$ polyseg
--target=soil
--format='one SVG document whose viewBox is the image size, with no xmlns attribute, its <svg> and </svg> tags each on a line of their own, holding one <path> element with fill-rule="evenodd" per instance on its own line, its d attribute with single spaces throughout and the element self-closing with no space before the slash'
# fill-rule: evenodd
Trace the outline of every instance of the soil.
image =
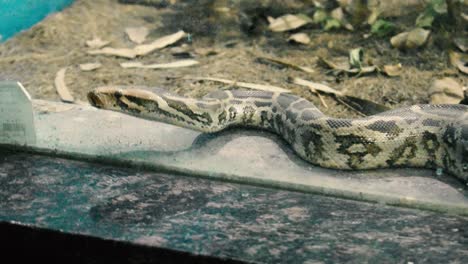
<svg viewBox="0 0 468 264">
<path fill-rule="evenodd" d="M 357 114 L 337 102 L 333 97 L 323 96 L 326 106 L 308 89 L 291 83 L 291 78 L 297 77 L 326 84 L 349 95 L 366 99 L 392 108 L 429 102 L 428 88 L 435 79 L 450 76 L 466 87 L 468 78 L 449 65 L 447 52 L 450 45 L 445 33 L 432 33 L 427 45 L 416 50 L 401 51 L 392 47 L 388 37 L 363 37 L 370 29 L 365 27 L 351 32 L 343 29 L 326 32 L 319 25 L 312 25 L 291 32 L 275 33 L 268 30 L 266 16 L 280 16 L 288 12 L 313 14 L 314 8 L 301 1 L 269 1 L 268 5 L 258 4 L 254 1 L 215 0 L 191 1 L 174 1 L 152 6 L 150 0 L 144 1 L 146 5 L 124 4 L 116 0 L 79 0 L 61 12 L 51 15 L 33 27 L 0 45 L 0 80 L 16 80 L 21 82 L 35 99 L 59 100 L 54 84 L 54 78 L 61 68 L 68 67 L 65 82 L 76 100 L 86 101 L 87 92 L 97 87 L 107 85 L 138 85 L 162 87 L 177 93 L 189 96 L 201 96 L 211 91 L 222 88 L 232 88 L 222 84 L 206 81 L 194 81 L 183 77 L 200 76 L 221 78 L 252 83 L 269 84 L 285 88 L 314 102 L 326 114 L 337 117 L 353 117 Z M 201 64 L 191 67 L 159 70 L 122 68 L 119 64 L 130 59 L 86 54 L 89 49 L 84 42 L 97 37 L 111 42 L 110 47 L 123 48 L 136 46 L 125 36 L 125 27 L 146 26 L 150 31 L 147 42 L 182 29 L 190 34 L 190 38 L 185 38 L 173 45 L 135 60 L 145 63 L 161 63 L 181 60 L 181 56 L 192 56 Z M 316 62 L 320 56 L 332 59 L 347 58 L 349 50 L 362 47 L 365 53 L 365 62 L 380 65 L 402 63 L 404 71 L 399 77 L 388 77 L 378 73 L 361 76 L 334 75 Z M 281 59 L 294 64 L 313 68 L 315 73 L 306 73 L 293 69 L 263 63 L 257 57 L 267 57 Z M 388 18 L 398 25 L 398 33 L 412 28 L 419 12 L 415 11 L 398 18 Z M 313 40 L 307 45 L 293 44 L 286 40 L 294 32 L 304 32 Z M 80 71 L 78 64 L 101 62 L 102 68 L 89 72 Z M 200 51 L 216 51 L 212 55 Z"/>
</svg>

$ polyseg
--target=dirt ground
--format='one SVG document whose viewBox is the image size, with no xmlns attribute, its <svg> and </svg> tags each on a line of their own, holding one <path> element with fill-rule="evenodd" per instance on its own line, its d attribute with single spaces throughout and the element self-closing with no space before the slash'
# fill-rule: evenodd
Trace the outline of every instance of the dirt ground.
<svg viewBox="0 0 468 264">
<path fill-rule="evenodd" d="M 326 32 L 316 25 L 309 26 L 293 31 L 307 33 L 312 41 L 307 45 L 291 44 L 286 40 L 291 33 L 274 33 L 267 29 L 266 15 L 277 16 L 300 11 L 306 13 L 314 11 L 298 1 L 284 1 L 283 6 L 260 7 L 236 4 L 240 1 L 186 1 L 182 4 L 157 8 L 143 5 L 122 4 L 115 0 L 77 0 L 73 5 L 59 13 L 53 14 L 35 26 L 0 45 L 0 79 L 21 81 L 35 99 L 59 100 L 54 84 L 54 78 L 61 68 L 68 67 L 65 80 L 75 99 L 86 101 L 86 93 L 94 88 L 105 85 L 133 85 L 156 86 L 190 96 L 200 96 L 215 89 L 226 88 L 226 85 L 207 81 L 196 81 L 183 78 L 189 76 L 200 76 L 222 78 L 239 81 L 273 85 L 285 88 L 314 102 L 326 114 L 337 117 L 352 117 L 357 115 L 331 97 L 322 96 L 328 106 L 324 106 L 316 95 L 311 93 L 308 89 L 291 83 L 291 78 L 297 77 L 326 84 L 349 95 L 364 98 L 393 108 L 420 103 L 427 103 L 429 99 L 428 90 L 432 81 L 438 78 L 450 76 L 466 87 L 468 78 L 449 65 L 447 51 L 449 42 L 438 34 L 432 34 L 428 44 L 418 50 L 400 51 L 390 45 L 389 38 L 363 37 L 370 29 L 362 29 L 351 32 L 343 29 Z M 149 69 L 124 69 L 119 64 L 130 59 L 86 54 L 91 49 L 84 44 L 95 37 L 111 41 L 110 47 L 121 48 L 136 46 L 125 35 L 124 28 L 144 26 L 151 30 L 147 41 L 184 29 L 191 36 L 171 46 L 134 60 L 146 63 L 162 63 L 180 60 L 180 50 L 194 57 L 201 64 L 191 67 L 159 70 Z M 366 61 L 378 65 L 402 63 L 404 71 L 400 77 L 389 77 L 376 73 L 363 76 L 334 76 L 326 69 L 317 64 L 318 57 L 339 58 L 348 56 L 349 49 L 363 47 Z M 266 64 L 256 58 L 263 56 L 275 58 L 314 69 L 315 73 L 307 73 L 292 69 Z M 400 31 L 412 28 L 418 12 L 409 13 L 403 17 L 393 18 Z M 85 72 L 80 70 L 78 64 L 100 62 L 103 66 L 95 71 Z M 212 50 L 217 52 L 213 55 L 203 54 L 200 50 Z"/>
</svg>

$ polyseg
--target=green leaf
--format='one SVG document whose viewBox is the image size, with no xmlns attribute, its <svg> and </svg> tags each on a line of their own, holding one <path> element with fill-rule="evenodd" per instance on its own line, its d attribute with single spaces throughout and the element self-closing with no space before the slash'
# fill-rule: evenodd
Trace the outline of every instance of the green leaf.
<svg viewBox="0 0 468 264">
<path fill-rule="evenodd" d="M 324 28 L 325 31 L 328 31 L 332 29 L 339 29 L 341 27 L 341 23 L 337 19 L 331 18 L 330 18 L 326 20 Z"/>
<path fill-rule="evenodd" d="M 314 23 L 321 23 L 325 21 L 327 19 L 328 15 L 326 11 L 322 9 L 318 9 L 314 14 L 312 19 Z"/>
<path fill-rule="evenodd" d="M 430 28 L 435 18 L 430 12 L 424 12 L 418 16 L 415 23 L 417 27 L 428 28 Z"/>
<path fill-rule="evenodd" d="M 442 16 L 447 13 L 447 8 L 446 1 L 444 0 L 431 0 L 428 4 L 424 11 L 418 16 L 415 23 L 417 27 L 421 27 L 428 28 L 432 27 L 432 25 L 434 21 Z"/>
<path fill-rule="evenodd" d="M 378 35 L 376 36 L 382 37 L 388 35 L 392 33 L 396 30 L 396 25 L 393 23 L 382 19 L 378 19 L 375 23 L 372 24 L 371 29 L 371 34 Z"/>
<path fill-rule="evenodd" d="M 357 49 L 352 49 L 349 53 L 349 61 L 351 68 L 361 68 L 362 59 L 364 54 L 363 49 L 361 48 L 355 48 Z"/>
<path fill-rule="evenodd" d="M 438 14 L 443 14 L 447 13 L 447 2 L 444 0 L 432 0 L 429 5 L 429 6 L 432 10 Z"/>
</svg>

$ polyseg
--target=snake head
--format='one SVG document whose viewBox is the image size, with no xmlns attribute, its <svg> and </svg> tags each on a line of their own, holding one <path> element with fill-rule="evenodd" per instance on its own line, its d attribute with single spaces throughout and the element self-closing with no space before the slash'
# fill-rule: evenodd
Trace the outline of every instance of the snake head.
<svg viewBox="0 0 468 264">
<path fill-rule="evenodd" d="M 110 87 L 100 87 L 88 93 L 87 98 L 88 96 L 88 100 L 92 106 L 99 108 L 107 109 L 112 110 L 117 110 L 119 103 L 119 99 L 122 95 L 122 94 L 121 90 L 116 88 Z"/>
</svg>

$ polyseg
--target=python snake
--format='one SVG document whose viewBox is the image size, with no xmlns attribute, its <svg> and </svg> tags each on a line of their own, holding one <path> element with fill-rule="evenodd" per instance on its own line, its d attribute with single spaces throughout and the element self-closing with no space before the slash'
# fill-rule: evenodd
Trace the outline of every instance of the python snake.
<svg viewBox="0 0 468 264">
<path fill-rule="evenodd" d="M 247 127 L 270 131 L 281 136 L 301 158 L 311 163 L 322 167 L 340 169 L 369 169 L 395 167 L 417 167 L 442 169 L 464 181 L 468 182 L 468 105 L 416 105 L 392 110 L 375 115 L 356 119 L 339 119 L 326 116 L 313 104 L 305 99 L 288 93 L 248 90 L 215 91 L 200 99 L 179 96 L 157 88 L 136 87 L 129 89 L 118 87 L 102 87 L 94 90 L 88 94 L 89 102 L 96 107 L 121 112 L 145 119 L 154 120 L 209 133 L 217 132 L 230 127 Z"/>
</svg>

